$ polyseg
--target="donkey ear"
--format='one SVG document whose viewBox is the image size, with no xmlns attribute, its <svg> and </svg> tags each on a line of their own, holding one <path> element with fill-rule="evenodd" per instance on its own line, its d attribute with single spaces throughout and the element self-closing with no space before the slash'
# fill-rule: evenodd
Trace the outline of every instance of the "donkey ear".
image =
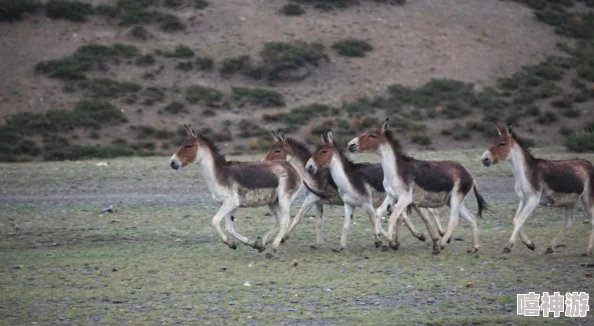
<svg viewBox="0 0 594 326">
<path fill-rule="evenodd" d="M 512 124 L 510 123 L 507 124 L 506 132 L 508 135 L 512 135 L 513 131 L 512 128 Z"/>
<path fill-rule="evenodd" d="M 322 144 L 324 144 L 328 143 L 327 134 L 327 132 L 322 132 L 321 137 Z"/>
<path fill-rule="evenodd" d="M 389 118 L 386 118 L 379 130 L 381 134 L 384 134 L 387 129 L 388 129 L 389 125 Z"/>
<path fill-rule="evenodd" d="M 501 134 L 503 133 L 500 127 L 496 121 L 494 121 L 494 123 L 499 135 L 503 135 Z"/>
<path fill-rule="evenodd" d="M 284 134 L 282 130 L 278 130 L 277 135 L 277 139 L 282 142 L 285 142 L 286 140 L 286 136 Z"/>
<path fill-rule="evenodd" d="M 188 125 L 184 124 L 184 126 L 188 135 L 189 136 L 194 138 L 198 137 L 197 136 L 195 132 L 192 128 L 191 125 Z"/>
<path fill-rule="evenodd" d="M 327 139 L 328 143 L 334 143 L 333 134 L 332 136 L 332 131 L 328 130 L 326 134 Z"/>
</svg>

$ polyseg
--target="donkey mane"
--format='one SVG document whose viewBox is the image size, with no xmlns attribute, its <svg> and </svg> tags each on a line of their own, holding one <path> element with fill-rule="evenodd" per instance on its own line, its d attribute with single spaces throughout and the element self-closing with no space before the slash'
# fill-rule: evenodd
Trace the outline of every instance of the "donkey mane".
<svg viewBox="0 0 594 326">
<path fill-rule="evenodd" d="M 309 154 L 309 156 L 311 156 L 311 152 L 307 146 L 303 143 L 294 138 L 290 137 L 287 138 L 287 143 L 292 146 L 296 148 L 301 152 Z"/>
<path fill-rule="evenodd" d="M 512 131 L 511 134 L 512 139 L 517 143 L 522 151 L 527 162 L 532 163 L 539 161 L 541 159 L 534 157 L 530 149 L 526 146 L 526 142 Z"/>
<path fill-rule="evenodd" d="M 388 141 L 396 155 L 401 159 L 404 161 L 409 162 L 415 160 L 412 157 L 407 155 L 403 150 L 401 145 L 398 139 L 395 138 L 391 130 L 388 129 L 384 131 L 384 135 Z"/>
<path fill-rule="evenodd" d="M 203 141 L 210 150 L 212 153 L 215 160 L 215 163 L 221 165 L 227 165 L 232 163 L 234 162 L 227 162 L 225 156 L 221 154 L 219 148 L 215 145 L 213 141 L 207 137 L 203 135 L 199 135 L 200 140 Z"/>
</svg>

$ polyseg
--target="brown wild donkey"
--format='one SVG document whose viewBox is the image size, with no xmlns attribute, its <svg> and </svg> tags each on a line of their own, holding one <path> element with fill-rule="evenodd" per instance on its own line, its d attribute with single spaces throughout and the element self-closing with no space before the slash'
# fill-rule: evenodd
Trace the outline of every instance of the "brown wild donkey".
<svg viewBox="0 0 594 326">
<path fill-rule="evenodd" d="M 287 239 L 304 216 L 314 207 L 316 218 L 316 245 L 311 248 L 318 248 L 323 242 L 323 205 L 344 205 L 329 169 L 324 169 L 318 168 L 314 174 L 307 174 L 303 177 L 308 179 L 307 184 L 311 189 L 307 190 L 305 199 L 300 209 L 295 216 L 285 237 Z M 296 166 L 305 170 L 306 163 L 311 158 L 312 154 L 305 144 L 291 137 L 286 137 L 282 131 L 272 132 L 277 141 L 263 159 L 267 161 L 276 160 L 288 160 Z M 382 188 L 381 193 L 372 188 L 374 205 L 375 206 L 382 204 L 389 213 L 392 203 L 384 201 L 386 196 Z M 364 174 L 374 173 L 378 174 L 375 178 L 383 181 L 383 172 L 380 164 L 364 164 L 361 168 L 365 170 Z M 404 220 L 407 226 L 413 235 L 423 241 L 425 240 L 424 235 L 416 230 L 410 221 Z M 434 218 L 441 235 L 443 235 L 443 231 L 439 219 L 438 211 L 430 208 L 430 213 Z M 322 143 L 328 143 L 325 132 L 322 136 Z M 319 194 L 323 194 L 325 198 L 321 198 Z M 383 216 L 383 210 L 378 216 Z"/>
<path fill-rule="evenodd" d="M 222 241 L 232 249 L 236 249 L 236 245 L 222 230 L 220 224 L 224 217 L 226 221 L 226 231 L 239 241 L 262 252 L 270 239 L 278 230 L 278 232 L 265 257 L 271 258 L 278 249 L 290 222 L 290 206 L 301 186 L 303 181 L 300 172 L 291 163 L 284 161 L 260 162 L 233 162 L 227 161 L 210 140 L 202 135 L 197 135 L 190 126 L 184 125 L 189 137 L 170 159 L 170 165 L 173 169 L 178 170 L 191 164 L 198 164 L 201 168 L 202 175 L 215 201 L 222 204 L 219 210 L 213 219 L 212 224 L 220 236 Z M 275 219 L 275 226 L 260 240 L 252 241 L 236 232 L 234 228 L 234 212 L 239 207 L 254 207 L 267 205 Z"/>
<path fill-rule="evenodd" d="M 388 118 L 377 131 L 370 131 L 350 141 L 348 147 L 351 152 L 362 152 L 379 154 L 384 173 L 383 185 L 388 195 L 397 201 L 389 220 L 388 229 L 388 245 L 396 249 L 399 245 L 399 231 L 394 237 L 394 226 L 401 214 L 406 215 L 405 208 L 412 203 L 416 207 L 431 207 L 435 208 L 450 205 L 450 218 L 447 229 L 439 244 L 436 236 L 426 218 L 421 211 L 417 211 L 422 217 L 427 227 L 434 244 L 434 254 L 439 253 L 451 235 L 457 224 L 459 214 L 471 224 L 472 236 L 472 246 L 470 252 L 476 252 L 480 246 L 478 242 L 478 232 L 475 220 L 464 206 L 463 201 L 473 189 L 478 202 L 478 217 L 487 206 L 486 203 L 478 191 L 475 181 L 469 171 L 459 163 L 451 161 L 429 161 L 417 160 L 403 153 L 401 146 L 388 127 Z M 375 234 L 380 234 L 380 230 L 376 224 Z"/>
<path fill-rule="evenodd" d="M 496 124 L 499 135 L 493 141 L 490 147 L 483 155 L 481 159 L 483 165 L 489 166 L 506 160 L 511 166 L 515 181 L 515 191 L 520 200 L 516 214 L 513 220 L 514 229 L 506 247 L 505 246 L 502 253 L 510 253 L 519 232 L 522 241 L 529 249 L 534 250 L 536 245 L 520 230 L 524 223 L 530 215 L 539 204 L 564 208 L 565 218 L 564 225 L 547 249 L 545 253 L 552 253 L 555 248 L 562 246 L 560 243 L 573 223 L 573 211 L 575 204 L 580 198 L 590 219 L 591 230 L 588 244 L 584 256 L 592 255 L 594 243 L 594 166 L 588 161 L 581 159 L 559 160 L 548 160 L 536 158 L 527 150 L 523 148 L 509 125 L 503 130 Z"/>
</svg>

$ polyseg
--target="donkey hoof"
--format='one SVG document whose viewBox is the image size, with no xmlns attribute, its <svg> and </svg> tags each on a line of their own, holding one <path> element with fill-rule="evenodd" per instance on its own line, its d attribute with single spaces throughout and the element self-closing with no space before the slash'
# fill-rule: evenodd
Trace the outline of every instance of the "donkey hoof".
<svg viewBox="0 0 594 326">
<path fill-rule="evenodd" d="M 332 251 L 337 253 L 342 251 L 344 248 L 345 247 L 340 247 L 338 248 L 333 248 Z"/>
<path fill-rule="evenodd" d="M 581 255 L 583 257 L 585 257 L 592 256 L 592 252 L 586 252 Z"/>
<path fill-rule="evenodd" d="M 382 246 L 382 241 L 375 241 L 374 246 L 375 244 L 375 248 L 378 248 Z"/>
<path fill-rule="evenodd" d="M 535 246 L 534 242 L 530 242 L 532 243 L 526 245 L 530 250 L 534 251 L 536 247 Z"/>
<path fill-rule="evenodd" d="M 254 242 L 253 247 L 254 249 L 258 250 L 258 253 L 264 252 L 265 248 L 266 247 L 261 244 L 261 239 L 259 238 Z"/>
<path fill-rule="evenodd" d="M 552 248 L 550 247 L 548 247 L 545 252 L 545 254 L 552 254 L 554 252 Z"/>
<path fill-rule="evenodd" d="M 310 249 L 317 250 L 318 248 L 318 246 L 316 245 L 310 245 Z"/>
<path fill-rule="evenodd" d="M 382 252 L 386 252 L 389 251 L 389 247 L 387 246 L 382 246 L 381 250 Z"/>
<path fill-rule="evenodd" d="M 237 248 L 237 247 L 236 243 L 232 242 L 232 243 L 228 245 L 230 249 L 236 250 Z"/>
<path fill-rule="evenodd" d="M 272 254 L 270 253 L 266 253 L 265 257 L 267 258 L 265 259 L 273 259 L 277 258 Z"/>
<path fill-rule="evenodd" d="M 504 254 L 506 254 L 511 253 L 511 249 L 507 247 L 504 247 L 503 251 L 501 252 Z"/>
<path fill-rule="evenodd" d="M 422 232 L 418 237 L 419 240 L 425 242 L 426 240 L 426 238 L 424 234 Z"/>
<path fill-rule="evenodd" d="M 447 243 L 450 244 L 451 240 L 451 238 L 448 238 Z"/>
<path fill-rule="evenodd" d="M 478 250 L 478 248 L 472 248 L 468 250 L 467 253 L 476 253 Z"/>
<path fill-rule="evenodd" d="M 389 245 L 393 250 L 398 250 L 400 245 L 400 243 L 398 242 L 392 243 L 394 242 L 390 242 Z"/>
<path fill-rule="evenodd" d="M 285 243 L 286 239 L 287 238 L 282 238 L 281 241 L 281 243 Z"/>
<path fill-rule="evenodd" d="M 555 249 L 560 248 L 565 248 L 566 246 L 566 244 L 559 244 L 555 246 Z"/>
<path fill-rule="evenodd" d="M 439 249 L 437 248 L 439 247 L 433 247 L 432 254 L 436 255 L 439 254 L 440 254 L 441 250 Z"/>
</svg>

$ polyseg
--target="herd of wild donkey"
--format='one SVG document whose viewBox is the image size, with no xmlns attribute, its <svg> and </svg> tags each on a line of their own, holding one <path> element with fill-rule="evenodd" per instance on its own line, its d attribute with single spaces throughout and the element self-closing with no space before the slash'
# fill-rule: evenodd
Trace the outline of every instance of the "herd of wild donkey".
<svg viewBox="0 0 594 326">
<path fill-rule="evenodd" d="M 476 221 L 464 205 L 464 200 L 472 190 L 478 202 L 478 217 L 488 206 L 479 192 L 476 182 L 468 170 L 458 162 L 417 160 L 405 154 L 400 144 L 388 127 L 388 118 L 379 129 L 367 132 L 349 142 L 346 148 L 353 153 L 374 153 L 380 156 L 381 163 L 354 163 L 347 158 L 335 142 L 330 130 L 322 135 L 322 143 L 312 155 L 304 144 L 279 132 L 273 133 L 277 141 L 262 161 L 250 162 L 227 161 L 208 138 L 198 134 L 189 126 L 185 126 L 189 137 L 170 159 L 170 166 L 177 170 L 194 163 L 198 164 L 214 200 L 222 204 L 211 223 L 225 244 L 234 249 L 236 245 L 229 235 L 241 242 L 262 252 L 270 244 L 266 257 L 272 258 L 282 242 L 287 239 L 303 216 L 313 207 L 317 218 L 316 229 L 317 237 L 316 246 L 322 244 L 323 204 L 344 205 L 345 215 L 340 245 L 335 251 L 343 250 L 346 246 L 348 231 L 355 207 L 363 208 L 374 228 L 375 246 L 383 250 L 398 249 L 400 241 L 400 231 L 403 221 L 414 236 L 423 241 L 425 236 L 416 230 L 406 214 L 413 210 L 421 217 L 433 242 L 433 253 L 438 254 L 449 240 L 460 215 L 471 224 L 472 246 L 469 252 L 476 252 L 479 247 Z M 501 129 L 496 123 L 498 134 L 480 160 L 486 167 L 502 161 L 510 162 L 515 180 L 515 191 L 520 200 L 513 222 L 513 232 L 503 252 L 510 253 L 518 235 L 527 247 L 534 250 L 536 245 L 520 229 L 538 204 L 564 208 L 565 218 L 564 226 L 545 251 L 550 254 L 558 246 L 573 222 L 573 208 L 580 197 L 590 220 L 591 231 L 585 255 L 592 255 L 594 242 L 594 166 L 584 159 L 548 160 L 536 158 L 518 142 L 510 126 Z M 235 210 L 239 207 L 253 207 L 267 205 L 275 219 L 275 226 L 262 237 L 252 241 L 234 229 Z M 306 198 L 291 224 L 289 211 L 292 202 L 302 186 L 306 186 Z M 450 206 L 450 217 L 446 231 L 442 228 L 436 209 L 445 205 Z M 387 231 L 383 229 L 380 222 L 385 212 L 390 212 Z M 434 231 L 428 216 L 434 217 L 439 237 Z M 225 222 L 227 235 L 220 227 L 223 218 Z"/>
</svg>

